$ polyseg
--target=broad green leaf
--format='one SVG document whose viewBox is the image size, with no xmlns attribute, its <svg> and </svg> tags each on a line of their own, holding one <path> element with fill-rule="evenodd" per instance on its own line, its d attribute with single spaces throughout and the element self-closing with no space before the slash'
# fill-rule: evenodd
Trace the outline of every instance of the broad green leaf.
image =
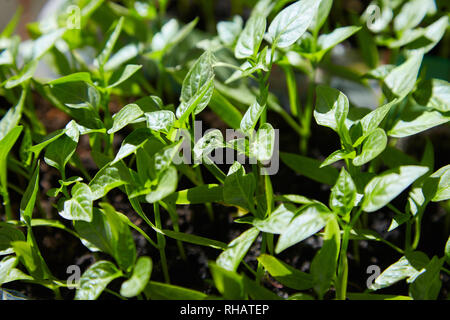
<svg viewBox="0 0 450 320">
<path fill-rule="evenodd" d="M 13 256 L 7 256 L 1 260 L 0 263 L 0 285 L 4 283 L 7 278 L 10 271 L 14 268 L 17 263 L 17 258 Z"/>
<path fill-rule="evenodd" d="M 244 232 L 228 244 L 227 249 L 220 254 L 216 261 L 217 265 L 227 270 L 236 271 L 240 263 L 250 248 L 253 243 L 256 239 L 260 232 L 257 228 L 251 228 Z"/>
<path fill-rule="evenodd" d="M 145 257 L 140 257 L 137 261 L 132 274 L 131 278 L 126 281 L 122 283 L 120 293 L 122 296 L 130 298 L 138 295 L 144 290 L 148 283 L 151 275 L 152 269 L 153 264 L 151 258 L 144 256 Z"/>
<path fill-rule="evenodd" d="M 31 146 L 29 150 L 34 153 L 36 159 L 39 155 L 42 150 L 48 145 L 59 138 L 60 137 L 65 133 L 66 129 L 59 129 L 61 130 L 56 130 L 44 137 L 41 142 L 35 145 Z"/>
<path fill-rule="evenodd" d="M 24 65 L 24 66 L 17 75 L 13 76 L 6 81 L 4 85 L 5 89 L 10 89 L 22 84 L 31 78 L 32 78 L 36 70 L 38 64 L 38 60 L 32 60 Z"/>
<path fill-rule="evenodd" d="M 111 281 L 121 276 L 122 274 L 116 267 L 112 262 L 102 260 L 97 262 L 88 268 L 82 275 L 80 279 L 79 286 L 76 292 L 75 296 L 75 300 L 96 300 Z"/>
<path fill-rule="evenodd" d="M 280 236 L 276 246 L 275 251 L 277 254 L 283 251 L 289 247 L 298 243 L 320 231 L 326 224 L 328 218 L 331 213 L 323 204 L 315 203 L 316 204 L 307 205 L 299 211 L 295 217 L 291 221 L 289 225 Z"/>
<path fill-rule="evenodd" d="M 361 27 L 351 26 L 346 26 L 348 27 L 343 27 L 335 29 L 332 33 L 320 35 L 318 39 L 318 44 L 320 48 L 320 51 L 325 52 L 329 50 L 337 45 L 357 32 L 361 29 Z"/>
<path fill-rule="evenodd" d="M 38 252 L 38 249 L 29 243 L 25 241 L 12 241 L 11 244 L 16 255 L 27 270 L 35 279 L 42 279 L 47 278 L 46 267 L 43 263 L 43 261 Z"/>
<path fill-rule="evenodd" d="M 222 21 L 217 24 L 217 32 L 220 39 L 223 43 L 230 46 L 234 44 L 242 30 L 243 24 L 242 18 L 240 16 L 236 15 L 235 14 L 232 21 Z"/>
<path fill-rule="evenodd" d="M 328 127 L 340 134 L 342 140 L 348 142 L 349 138 L 346 123 L 347 116 L 349 111 L 349 102 L 347 97 L 343 93 L 336 89 L 329 87 L 319 85 L 316 90 L 317 99 L 314 114 L 317 124 Z"/>
<path fill-rule="evenodd" d="M 66 30 L 65 28 L 61 28 L 47 33 L 34 40 L 33 39 L 31 54 L 28 58 L 28 61 L 38 60 L 46 53 L 50 50 L 58 39 L 64 34 Z"/>
<path fill-rule="evenodd" d="M 287 7 L 277 14 L 271 23 L 268 30 L 268 35 L 271 42 L 276 44 L 279 48 L 284 48 L 288 47 L 297 41 L 301 37 L 311 24 L 317 13 L 320 1 L 310 0 L 300 0 Z"/>
<path fill-rule="evenodd" d="M 421 105 L 429 107 L 441 112 L 450 112 L 450 83 L 444 80 L 436 79 L 432 79 L 430 80 L 426 80 L 420 83 L 420 84 L 413 94 L 417 102 Z"/>
<path fill-rule="evenodd" d="M 175 192 L 177 186 L 178 180 L 177 170 L 172 166 L 170 166 L 162 172 L 159 178 L 158 184 L 155 189 L 149 192 L 145 197 L 146 202 L 153 203 L 161 200 Z"/>
<path fill-rule="evenodd" d="M 405 118 L 400 120 L 394 124 L 394 126 L 388 131 L 388 135 L 392 137 L 399 138 L 410 136 L 424 131 L 439 125 L 444 124 L 450 121 L 450 116 L 441 113 L 437 111 L 431 111 L 425 110 L 428 108 L 416 105 L 418 106 L 413 106 L 414 110 L 414 114 L 415 118 L 412 118 L 413 114 L 405 116 Z"/>
<path fill-rule="evenodd" d="M 377 108 L 366 115 L 360 120 L 360 122 L 362 129 L 362 136 L 354 143 L 354 147 L 358 146 L 361 142 L 377 128 L 390 110 L 399 100 L 395 99 L 390 102 L 382 106 Z"/>
<path fill-rule="evenodd" d="M 330 185 L 334 185 L 339 174 L 338 170 L 335 168 L 330 166 L 321 168 L 320 165 L 321 165 L 320 161 L 314 159 L 299 155 L 282 152 L 280 152 L 281 160 L 289 167 L 296 172 L 318 182 Z"/>
<path fill-rule="evenodd" d="M 150 281 L 144 291 L 147 298 L 153 300 L 203 300 L 207 298 L 207 295 L 199 291 L 193 290 L 178 286 L 154 281 Z"/>
<path fill-rule="evenodd" d="M 417 179 L 426 173 L 429 169 L 428 167 L 418 166 L 400 166 L 400 167 L 386 171 L 372 179 L 366 186 L 364 190 L 364 197 L 362 201 L 362 209 L 367 212 L 373 212 L 383 207 L 396 197 Z"/>
<path fill-rule="evenodd" d="M 261 115 L 265 109 L 266 108 L 266 104 L 260 105 L 260 104 L 256 99 L 250 106 L 247 110 L 242 119 L 240 123 L 240 129 L 245 133 L 249 132 L 254 129 Z"/>
<path fill-rule="evenodd" d="M 369 289 L 376 290 L 388 287 L 397 282 L 407 278 L 412 279 L 418 275 L 423 267 L 428 264 L 429 260 L 427 256 L 423 253 L 418 251 L 416 252 L 412 252 L 406 256 L 401 257 L 399 260 L 390 266 L 379 275 L 375 280 L 375 281 Z"/>
<path fill-rule="evenodd" d="M 225 179 L 224 187 L 223 192 L 223 198 L 225 202 L 230 205 L 235 205 L 250 211 L 254 211 L 254 193 L 256 188 L 255 184 L 255 180 L 253 174 L 246 174 L 243 166 L 239 163 L 235 162 L 230 170 L 230 172 Z"/>
<path fill-rule="evenodd" d="M 276 209 L 265 219 L 259 219 L 257 218 L 253 219 L 252 224 L 261 231 L 264 232 L 276 234 L 282 234 L 289 225 L 294 216 L 297 209 L 296 207 L 288 203 L 282 204 Z"/>
<path fill-rule="evenodd" d="M 0 227 L 0 255 L 4 255 L 8 254 L 13 253 L 12 247 L 11 243 L 14 241 L 25 241 L 25 237 L 21 231 L 11 226 L 5 225 L 4 225 Z"/>
<path fill-rule="evenodd" d="M 28 89 L 23 89 L 20 96 L 19 100 L 16 105 L 8 110 L 4 115 L 0 121 L 0 141 L 5 138 L 7 134 L 17 127 L 21 118 L 23 109 L 27 95 Z M 3 152 L 7 153 L 9 152 L 1 150 L 3 154 Z"/>
<path fill-rule="evenodd" d="M 149 128 L 152 130 L 159 132 L 159 131 L 168 132 L 173 126 L 176 120 L 175 115 L 172 111 L 166 110 L 161 110 L 152 112 L 147 113 L 146 111 L 145 116 L 148 129 Z"/>
<path fill-rule="evenodd" d="M 369 162 L 374 159 L 383 152 L 387 145 L 387 137 L 385 132 L 382 128 L 377 128 L 367 137 L 363 144 L 361 153 L 353 159 L 353 165 L 357 166 L 361 166 Z"/>
<path fill-rule="evenodd" d="M 410 44 L 406 47 L 412 51 L 419 51 L 425 53 L 427 53 L 433 49 L 437 45 L 444 35 L 449 24 L 449 16 L 444 16 L 439 19 L 425 28 L 424 27 L 423 37 L 429 41 L 427 42 L 422 41 L 422 38 L 419 38 L 415 41 Z"/>
<path fill-rule="evenodd" d="M 132 76 L 140 69 L 142 68 L 142 65 L 128 64 L 127 64 L 123 70 L 118 70 L 120 71 L 119 75 L 113 74 L 111 79 L 109 80 L 114 82 L 108 86 L 108 88 L 113 88 L 119 85 L 124 82 Z"/>
<path fill-rule="evenodd" d="M 128 224 L 128 219 L 122 214 L 116 211 L 112 206 L 107 203 L 100 203 L 101 206 L 108 222 L 111 232 L 111 242 L 113 250 L 113 255 L 118 264 L 121 269 L 127 272 L 130 272 L 134 265 L 136 260 L 136 248 L 132 234 Z"/>
<path fill-rule="evenodd" d="M 357 191 L 354 183 L 349 173 L 343 168 L 342 168 L 336 183 L 331 190 L 330 198 L 329 203 L 331 209 L 336 213 L 346 218 L 353 208 L 355 204 Z"/>
<path fill-rule="evenodd" d="M 37 195 L 39 188 L 39 176 L 40 162 L 38 159 L 34 172 L 24 193 L 20 203 L 20 217 L 21 221 L 25 221 L 28 226 L 31 223 L 32 215 L 36 200 Z"/>
<path fill-rule="evenodd" d="M 194 159 L 197 161 L 204 161 L 209 164 L 212 160 L 208 156 L 212 151 L 216 149 L 225 147 L 225 143 L 221 131 L 217 129 L 213 129 L 207 131 L 195 144 L 193 150 Z"/>
<path fill-rule="evenodd" d="M 98 66 L 102 69 L 108 60 L 117 41 L 122 29 L 124 21 L 124 17 L 120 17 L 115 26 L 110 33 L 108 38 L 103 48 L 103 49 L 98 56 L 97 59 Z"/>
<path fill-rule="evenodd" d="M 320 168 L 322 168 L 334 163 L 340 160 L 347 159 L 351 159 L 355 157 L 356 156 L 356 152 L 355 151 L 341 150 L 337 150 L 331 154 L 320 164 Z"/>
<path fill-rule="evenodd" d="M 97 172 L 97 174 L 92 179 L 89 184 L 92 194 L 92 200 L 96 200 L 101 198 L 105 196 L 109 191 L 122 185 L 128 182 L 126 180 L 121 174 L 121 171 L 119 165 L 121 163 L 117 163 L 115 166 L 111 166 L 107 165 Z"/>
<path fill-rule="evenodd" d="M 144 114 L 144 113 L 140 107 L 136 104 L 132 103 L 133 104 L 128 104 L 125 106 L 118 112 L 113 116 L 113 121 L 112 128 L 108 130 L 107 134 L 111 134 L 116 132 L 123 128 L 130 123 L 137 119 Z"/>
<path fill-rule="evenodd" d="M 234 300 L 240 300 L 244 299 L 245 295 L 244 290 L 244 286 L 242 276 L 232 271 L 227 270 L 223 268 L 212 262 L 209 263 L 209 268 L 213 278 L 214 283 L 218 291 L 222 294 L 225 299 Z"/>
<path fill-rule="evenodd" d="M 214 76 L 214 72 L 213 65 L 214 57 L 211 51 L 205 51 L 196 61 L 187 74 L 183 81 L 180 99 L 181 104 L 177 113 L 179 120 L 186 111 L 188 116 L 193 110 L 195 114 L 200 113 L 208 104 L 211 98 L 214 86 L 213 82 Z M 194 111 L 191 106 L 195 104 Z"/>
<path fill-rule="evenodd" d="M 137 149 L 141 148 L 150 137 L 151 135 L 147 128 L 140 128 L 135 130 L 124 139 L 121 146 L 114 159 L 110 164 L 113 165 L 136 151 Z"/>
<path fill-rule="evenodd" d="M 336 269 L 338 260 L 340 244 L 340 230 L 338 222 L 335 218 L 330 218 L 327 223 L 324 234 L 322 247 L 315 256 L 312 261 L 310 270 L 314 283 L 314 289 L 320 298 L 323 298 L 324 294 L 327 292 L 336 276 Z"/>
<path fill-rule="evenodd" d="M 430 0 L 414 0 L 405 2 L 400 11 L 394 19 L 394 31 L 400 31 L 414 28 L 420 23 L 425 16 L 428 10 L 428 7 L 431 5 Z"/>
<path fill-rule="evenodd" d="M 181 190 L 166 198 L 166 200 L 173 202 L 177 204 L 195 204 L 213 202 L 223 202 L 223 187 L 216 184 L 204 184 L 189 189 Z"/>
<path fill-rule="evenodd" d="M 266 17 L 260 12 L 254 10 L 245 25 L 244 29 L 240 34 L 235 47 L 234 52 L 236 58 L 241 59 L 256 56 L 264 35 L 266 27 Z"/>
<path fill-rule="evenodd" d="M 292 289 L 299 290 L 305 290 L 309 289 L 313 287 L 313 277 L 309 274 L 296 269 L 272 256 L 265 254 L 258 257 L 258 261 L 262 264 L 266 271 L 279 282 L 285 286 Z"/>
<path fill-rule="evenodd" d="M 151 46 L 153 51 L 160 51 L 163 53 L 167 52 L 173 47 L 177 44 L 181 42 L 194 28 L 198 22 L 198 18 L 195 18 L 194 20 L 184 26 L 180 30 L 179 27 L 178 22 L 174 19 L 169 20 L 162 28 L 161 31 L 154 35 L 152 39 Z"/>
<path fill-rule="evenodd" d="M 317 34 L 320 29 L 326 20 L 328 16 L 332 6 L 333 2 L 332 0 L 320 0 L 320 5 L 319 3 L 318 9 L 308 28 L 308 29 Z"/>
<path fill-rule="evenodd" d="M 250 156 L 254 157 L 259 161 L 269 161 L 272 157 L 275 145 L 275 131 L 271 124 L 267 123 L 263 123 L 259 128 L 256 134 L 252 140 L 249 147 Z"/>
<path fill-rule="evenodd" d="M 58 78 L 59 79 L 52 80 L 46 83 L 48 85 L 55 85 L 67 83 L 76 82 L 83 81 L 81 82 L 86 82 L 90 84 L 94 84 L 92 82 L 91 76 L 89 72 L 77 72 L 69 75 Z"/>
<path fill-rule="evenodd" d="M 401 99 L 411 92 L 415 85 L 415 84 L 421 64 L 423 57 L 423 53 L 415 53 L 410 56 L 405 62 L 391 70 L 384 80 L 384 82 L 391 92 Z"/>
<path fill-rule="evenodd" d="M 423 192 L 427 199 L 432 199 L 430 200 L 436 202 L 440 201 L 444 201 L 450 199 L 450 165 L 446 165 L 438 170 L 432 174 L 424 181 L 423 188 Z"/>
<path fill-rule="evenodd" d="M 429 262 L 415 279 L 413 283 L 409 286 L 409 292 L 411 297 L 416 300 L 437 300 L 442 284 L 440 277 L 440 270 L 443 264 L 444 260 L 434 256 L 430 262 Z"/>
<path fill-rule="evenodd" d="M 136 57 L 142 50 L 142 44 L 138 43 L 131 43 L 124 46 L 111 56 L 104 66 L 104 71 L 109 71 L 117 69 L 118 67 L 122 65 L 129 60 Z"/>
<path fill-rule="evenodd" d="M 64 208 L 58 213 L 64 218 L 70 220 L 82 220 L 88 222 L 92 222 L 93 210 L 93 199 L 91 190 L 87 184 L 81 183 L 77 183 L 72 189 L 72 198 L 64 202 Z"/>
<path fill-rule="evenodd" d="M 240 127 L 240 123 L 242 119 L 242 115 L 238 109 L 224 96 L 215 89 L 211 98 L 209 105 L 210 109 L 215 113 L 227 124 L 233 129 L 237 129 Z"/>
<path fill-rule="evenodd" d="M 75 122 L 73 120 L 66 125 L 66 129 L 63 135 L 48 145 L 45 154 L 44 159 L 47 164 L 56 168 L 62 173 L 65 169 L 67 163 L 75 152 L 78 144 L 79 136 L 79 132 Z"/>
</svg>

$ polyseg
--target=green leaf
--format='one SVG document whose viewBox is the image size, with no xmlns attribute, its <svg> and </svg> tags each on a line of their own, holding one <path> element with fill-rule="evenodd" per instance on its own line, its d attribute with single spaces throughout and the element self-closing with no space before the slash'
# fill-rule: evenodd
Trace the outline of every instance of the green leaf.
<svg viewBox="0 0 450 320">
<path fill-rule="evenodd" d="M 332 0 L 320 0 L 320 4 L 319 4 L 317 12 L 312 20 L 312 21 L 309 26 L 308 29 L 312 31 L 313 35 L 314 33 L 318 34 L 318 32 L 326 20 L 328 16 L 332 6 L 333 2 Z"/>
<path fill-rule="evenodd" d="M 424 131 L 439 125 L 444 124 L 450 121 L 450 116 L 436 111 L 429 111 L 428 107 L 424 107 L 417 105 L 411 105 L 408 110 L 409 112 L 393 125 L 393 127 L 388 131 L 388 135 L 392 137 L 399 138 L 410 136 Z"/>
<path fill-rule="evenodd" d="M 161 173 L 158 183 L 155 189 L 149 192 L 145 197 L 146 202 L 153 203 L 161 200 L 173 193 L 174 193 L 177 187 L 178 179 L 177 171 L 174 166 L 170 166 Z"/>
<path fill-rule="evenodd" d="M 443 264 L 444 260 L 434 256 L 430 262 L 429 262 L 415 279 L 413 283 L 409 286 L 409 292 L 411 297 L 416 300 L 437 300 L 441 287 L 442 283 L 440 279 L 440 270 Z"/>
<path fill-rule="evenodd" d="M 317 160 L 303 156 L 284 152 L 280 152 L 281 160 L 289 167 L 296 172 L 318 182 L 323 183 L 329 185 L 334 185 L 338 177 L 339 173 L 337 169 L 329 166 L 321 168 L 321 163 Z"/>
<path fill-rule="evenodd" d="M 18 125 L 21 118 L 23 109 L 27 94 L 28 89 L 23 89 L 20 96 L 19 100 L 16 105 L 8 110 L 4 115 L 0 121 L 0 141 L 5 138 L 7 134 L 11 132 Z"/>
<path fill-rule="evenodd" d="M 93 199 L 91 190 L 87 184 L 81 183 L 77 183 L 72 189 L 72 198 L 64 202 L 64 207 L 62 211 L 59 211 L 59 214 L 64 218 L 70 220 L 81 220 L 91 222 L 93 213 Z"/>
<path fill-rule="evenodd" d="M 235 162 L 230 169 L 230 171 L 225 180 L 223 191 L 223 198 L 226 203 L 232 205 L 238 206 L 245 209 L 250 211 L 254 211 L 254 200 L 253 198 L 256 186 L 255 185 L 255 180 L 253 174 L 246 174 L 243 166 L 239 162 Z"/>
<path fill-rule="evenodd" d="M 407 278 L 411 280 L 418 276 L 421 269 L 429 263 L 429 258 L 422 252 L 418 251 L 416 252 L 412 252 L 407 255 L 402 257 L 396 262 L 390 266 L 379 275 L 375 280 L 375 281 L 369 289 L 376 290 L 388 287 L 397 282 Z"/>
<path fill-rule="evenodd" d="M 180 124 L 184 122 L 185 117 L 190 115 L 193 110 L 195 115 L 199 113 L 208 105 L 212 95 L 214 86 L 213 82 L 214 76 L 213 62 L 214 57 L 211 51 L 205 51 L 196 61 L 187 74 L 183 81 L 180 99 L 181 104 L 177 111 L 177 116 L 180 120 Z"/>
<path fill-rule="evenodd" d="M 31 244 L 25 241 L 12 241 L 11 244 L 15 253 L 30 274 L 36 279 L 42 279 L 47 278 L 46 266 L 39 254 L 38 250 Z"/>
<path fill-rule="evenodd" d="M 178 191 L 174 194 L 166 199 L 166 201 L 174 202 L 177 204 L 195 204 L 213 202 L 223 202 L 223 187 L 216 184 L 204 184 L 199 186 L 188 189 Z"/>
<path fill-rule="evenodd" d="M 127 272 L 130 272 L 136 261 L 136 248 L 132 234 L 128 224 L 128 218 L 119 212 L 118 212 L 109 204 L 104 202 L 100 204 L 108 222 L 111 232 L 111 242 L 113 250 L 113 255 L 118 264 L 121 269 Z"/>
<path fill-rule="evenodd" d="M 426 80 L 420 83 L 420 84 L 413 94 L 414 97 L 419 104 L 429 107 L 441 112 L 450 112 L 450 83 L 444 80 L 436 79 L 432 79 L 430 80 Z"/>
<path fill-rule="evenodd" d="M 282 203 L 279 207 L 274 210 L 266 219 L 261 219 L 255 218 L 252 220 L 252 224 L 261 231 L 264 232 L 276 234 L 280 234 L 284 232 L 289 225 L 294 216 L 297 209 L 296 207 L 288 203 L 284 204 Z"/>
<path fill-rule="evenodd" d="M 75 72 L 77 73 L 73 73 L 66 76 L 61 77 L 57 79 L 52 80 L 46 83 L 48 85 L 55 85 L 67 83 L 76 82 L 83 81 L 81 82 L 86 82 L 90 84 L 94 84 L 92 82 L 91 76 L 89 72 Z"/>
<path fill-rule="evenodd" d="M 247 110 L 243 117 L 240 123 L 240 129 L 245 133 L 247 133 L 254 129 L 261 115 L 265 109 L 266 108 L 266 104 L 261 105 L 258 101 L 259 100 L 255 100 L 250 106 Z"/>
<path fill-rule="evenodd" d="M 78 144 L 79 136 L 79 132 L 75 122 L 73 120 L 67 124 L 64 134 L 54 141 L 49 144 L 46 150 L 45 154 L 44 159 L 47 164 L 56 168 L 62 173 L 64 172 L 67 163 L 75 152 Z"/>
<path fill-rule="evenodd" d="M 176 120 L 175 115 L 172 111 L 166 110 L 158 110 L 160 111 L 149 112 L 149 113 L 145 112 L 146 123 L 147 121 L 147 127 L 151 129 L 152 130 L 159 132 L 159 131 L 168 132 L 173 126 Z"/>
<path fill-rule="evenodd" d="M 279 48 L 284 48 L 288 47 L 297 41 L 301 37 L 311 24 L 317 13 L 320 1 L 310 0 L 300 0 L 282 10 L 282 11 L 278 13 L 271 23 L 268 30 L 268 35 L 271 42 L 276 44 Z"/>
<path fill-rule="evenodd" d="M 322 247 L 315 256 L 312 261 L 310 270 L 314 283 L 314 289 L 320 298 L 323 298 L 324 294 L 327 292 L 336 276 L 336 271 L 339 253 L 340 243 L 340 230 L 338 222 L 335 218 L 330 218 L 327 223 L 324 234 Z"/>
<path fill-rule="evenodd" d="M 364 190 L 364 197 L 362 201 L 362 209 L 367 212 L 374 212 L 386 205 L 416 180 L 427 172 L 430 168 L 421 166 L 400 166 L 400 167 L 386 171 L 372 179 L 366 186 Z"/>
<path fill-rule="evenodd" d="M 349 292 L 348 291 L 347 296 L 349 300 L 413 300 L 409 296 L 393 295 L 378 294 L 362 293 L 355 293 Z"/>
<path fill-rule="evenodd" d="M 113 116 L 113 121 L 112 128 L 107 131 L 108 135 L 116 132 L 123 128 L 130 123 L 137 119 L 144 114 L 143 110 L 136 104 L 132 103 L 133 104 L 128 104 L 125 106 L 118 112 Z"/>
<path fill-rule="evenodd" d="M 353 159 L 353 165 L 357 166 L 361 166 L 369 162 L 374 159 L 383 152 L 387 145 L 387 137 L 385 132 L 382 128 L 377 128 L 367 137 L 363 144 L 361 153 Z"/>
<path fill-rule="evenodd" d="M 359 31 L 362 27 L 350 26 L 346 26 L 348 27 L 343 27 L 335 29 L 332 33 L 327 34 L 323 34 L 319 36 L 318 40 L 318 44 L 321 52 L 326 52 L 354 34 Z"/>
<path fill-rule="evenodd" d="M 445 252 L 444 252 L 447 263 L 450 263 L 450 235 L 446 243 L 445 248 Z"/>
<path fill-rule="evenodd" d="M 127 182 L 123 175 L 121 171 L 126 170 L 124 168 L 121 170 L 119 166 L 120 163 L 118 163 L 114 166 L 107 165 L 97 172 L 97 174 L 92 179 L 89 184 L 92 194 L 92 200 L 96 200 L 101 198 L 105 196 L 109 191 L 122 185 L 127 183 Z"/>
<path fill-rule="evenodd" d="M 121 146 L 114 159 L 111 163 L 111 166 L 118 162 L 124 158 L 137 151 L 137 149 L 141 148 L 145 143 L 151 136 L 150 131 L 146 128 L 140 128 L 135 130 L 124 139 Z"/>
<path fill-rule="evenodd" d="M 197 161 L 204 161 L 207 163 L 211 163 L 212 161 L 208 156 L 212 151 L 216 149 L 225 147 L 223 136 L 220 130 L 216 129 L 212 129 L 207 131 L 195 144 L 193 150 L 194 159 Z"/>
<path fill-rule="evenodd" d="M 31 223 L 32 215 L 36 200 L 37 195 L 39 188 L 39 177 L 40 161 L 38 160 L 32 177 L 31 178 L 23 196 L 20 203 L 20 219 L 28 225 Z"/>
<path fill-rule="evenodd" d="M 349 173 L 343 168 L 342 168 L 336 183 L 331 190 L 329 207 L 336 213 L 344 217 L 348 216 L 355 205 L 356 197 L 357 192 L 355 184 L 352 179 Z"/>
<path fill-rule="evenodd" d="M 220 254 L 216 261 L 217 265 L 227 270 L 236 271 L 240 263 L 250 248 L 253 243 L 256 239 L 260 232 L 257 228 L 251 228 L 244 232 L 228 244 L 227 249 Z"/>
<path fill-rule="evenodd" d="M 116 267 L 114 264 L 108 261 L 98 261 L 87 269 L 82 275 L 80 279 L 79 286 L 76 292 L 75 296 L 75 300 L 96 300 L 111 281 L 121 276 L 122 274 Z"/>
<path fill-rule="evenodd" d="M 7 280 L 8 275 L 11 270 L 17 265 L 17 258 L 13 256 L 7 256 L 0 261 L 0 284 L 6 283 L 5 282 L 5 280 Z"/>
<path fill-rule="evenodd" d="M 215 90 L 211 98 L 209 105 L 210 109 L 215 113 L 227 124 L 233 129 L 237 129 L 240 127 L 240 123 L 242 119 L 242 115 L 240 112 L 229 100 L 216 90 Z"/>
<path fill-rule="evenodd" d="M 263 123 L 259 128 L 255 136 L 251 141 L 249 148 L 250 156 L 254 157 L 259 161 L 269 161 L 272 157 L 275 145 L 275 131 L 271 124 L 267 123 Z"/>
<path fill-rule="evenodd" d="M 115 26 L 110 33 L 108 38 L 103 48 L 103 49 L 98 56 L 97 59 L 98 67 L 103 68 L 105 64 L 108 60 L 117 41 L 122 29 L 124 21 L 124 17 L 120 17 Z"/>
<path fill-rule="evenodd" d="M 423 57 L 423 53 L 415 53 L 410 56 L 406 61 L 399 66 L 395 67 L 392 71 L 391 70 L 384 80 L 384 82 L 391 92 L 401 99 L 411 92 L 415 85 L 415 84 L 421 64 Z"/>
<path fill-rule="evenodd" d="M 413 0 L 411 1 L 405 2 L 400 11 L 397 15 L 394 20 L 394 31 L 400 31 L 414 28 L 420 23 L 425 16 L 432 1 L 426 0 Z"/>
<path fill-rule="evenodd" d="M 287 248 L 298 243 L 320 231 L 326 224 L 328 218 L 331 213 L 323 204 L 315 203 L 316 204 L 307 205 L 300 210 L 292 220 L 289 225 L 280 236 L 275 249 L 275 253 L 279 253 L 283 251 Z"/>
<path fill-rule="evenodd" d="M 322 168 L 334 163 L 340 160 L 347 159 L 351 159 L 355 157 L 356 156 L 356 152 L 355 151 L 341 150 L 337 150 L 331 154 L 320 164 L 320 168 Z"/>
<path fill-rule="evenodd" d="M 236 15 L 234 15 L 232 21 L 222 21 L 217 24 L 217 32 L 220 39 L 223 43 L 230 46 L 234 44 L 242 30 L 243 24 L 242 18 L 240 16 Z"/>
<path fill-rule="evenodd" d="M 137 261 L 133 271 L 131 278 L 121 284 L 120 295 L 130 298 L 138 295 L 144 290 L 148 283 L 151 275 L 152 269 L 153 264 L 151 258 L 144 256 L 145 257 L 140 257 Z"/>
<path fill-rule="evenodd" d="M 450 199 L 450 165 L 446 165 L 438 170 L 432 174 L 424 181 L 423 188 L 423 192 L 427 198 L 434 202 L 443 201 Z"/>
<path fill-rule="evenodd" d="M 6 81 L 4 85 L 5 89 L 10 89 L 22 84 L 31 78 L 32 78 L 36 70 L 38 64 L 38 60 L 32 60 L 24 65 L 24 66 L 17 75 L 13 76 Z"/>
<path fill-rule="evenodd" d="M 119 73 L 117 73 L 113 74 L 111 79 L 110 80 L 110 81 L 115 81 L 106 88 L 113 88 L 119 85 L 124 82 L 132 76 L 139 70 L 142 68 L 142 65 L 128 64 L 123 68 L 125 69 L 119 69 Z"/>
<path fill-rule="evenodd" d="M 35 145 L 31 146 L 29 150 L 34 153 L 35 158 L 38 158 L 39 155 L 42 150 L 51 143 L 56 140 L 63 135 L 66 131 L 66 129 L 60 129 L 54 131 L 43 138 L 41 142 Z"/>
<path fill-rule="evenodd" d="M 243 281 L 242 277 L 236 273 L 232 271 L 227 270 L 219 266 L 213 262 L 210 262 L 209 265 L 210 271 L 212 275 L 214 283 L 218 291 L 222 294 L 225 299 L 234 300 L 240 300 L 244 299 L 245 295 Z"/>
<path fill-rule="evenodd" d="M 25 241 L 25 237 L 21 231 L 11 226 L 6 225 L 2 225 L 0 229 L 0 255 L 4 255 L 8 254 L 13 253 L 12 247 L 11 243 L 14 241 Z"/>
<path fill-rule="evenodd" d="M 348 98 L 343 93 L 336 89 L 330 87 L 319 85 L 316 90 L 317 99 L 314 114 L 317 124 L 328 127 L 332 129 L 338 133 L 344 141 L 348 142 L 349 138 L 346 123 L 347 116 L 349 111 L 349 105 Z"/>
<path fill-rule="evenodd" d="M 313 277 L 309 274 L 298 270 L 283 262 L 272 256 L 266 254 L 262 254 L 262 255 L 258 257 L 258 260 L 263 266 L 269 274 L 286 287 L 297 290 L 305 290 L 309 289 L 313 287 Z"/>
<path fill-rule="evenodd" d="M 241 59 L 256 56 L 257 53 L 263 38 L 266 27 L 266 17 L 261 13 L 255 10 L 247 21 L 243 30 L 240 34 L 235 47 L 234 52 L 236 58 Z"/>
<path fill-rule="evenodd" d="M 203 300 L 207 298 L 207 295 L 199 291 L 189 289 L 182 287 L 169 284 L 152 281 L 151 280 L 144 291 L 147 298 L 154 300 Z"/>
</svg>

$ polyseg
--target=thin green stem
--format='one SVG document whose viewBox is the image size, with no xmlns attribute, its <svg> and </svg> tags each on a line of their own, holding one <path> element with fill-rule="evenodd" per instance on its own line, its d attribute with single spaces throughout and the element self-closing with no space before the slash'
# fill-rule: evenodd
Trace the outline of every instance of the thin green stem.
<svg viewBox="0 0 450 320">
<path fill-rule="evenodd" d="M 167 262 L 165 251 L 165 247 L 166 241 L 165 237 L 161 234 L 157 232 L 157 241 L 159 248 L 160 255 L 162 268 L 164 276 L 165 281 L 166 283 L 170 283 L 170 279 Z M 155 227 L 161 230 L 162 228 L 161 220 L 160 215 L 159 204 L 154 202 Z"/>
</svg>

